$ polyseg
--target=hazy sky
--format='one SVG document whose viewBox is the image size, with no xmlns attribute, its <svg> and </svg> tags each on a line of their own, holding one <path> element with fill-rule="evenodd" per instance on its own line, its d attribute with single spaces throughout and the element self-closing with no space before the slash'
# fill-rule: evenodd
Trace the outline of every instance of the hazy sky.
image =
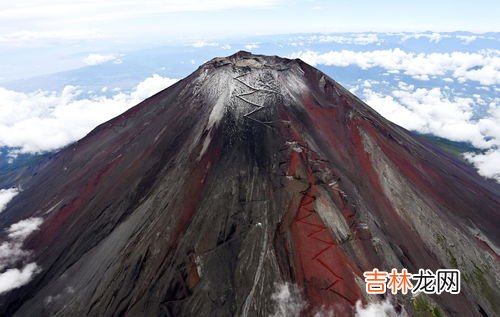
<svg viewBox="0 0 500 317">
<path fill-rule="evenodd" d="M 254 35 L 299 32 L 368 31 L 410 31 L 419 30 L 446 31 L 461 30 L 483 32 L 500 30 L 500 1 L 478 0 L 474 1 L 430 0 L 411 1 L 385 0 L 374 1 L 370 0 L 329 1 L 317 0 L 302 1 L 268 0 L 207 0 L 203 1 L 185 0 L 110 0 L 106 1 L 98 0 L 21 0 L 0 2 L 0 46 L 31 46 L 55 44 L 61 41 L 104 39 L 120 41 L 129 41 L 133 39 L 149 40 L 160 37 L 173 40 L 184 37 L 195 38 L 219 37 L 237 35 Z"/>
</svg>

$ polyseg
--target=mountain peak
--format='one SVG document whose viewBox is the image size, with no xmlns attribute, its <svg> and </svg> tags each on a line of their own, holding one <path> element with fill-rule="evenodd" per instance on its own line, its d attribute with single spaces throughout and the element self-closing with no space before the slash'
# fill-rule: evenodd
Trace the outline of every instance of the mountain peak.
<svg viewBox="0 0 500 317">
<path fill-rule="evenodd" d="M 346 107 L 346 114 L 356 107 L 356 112 L 370 112 L 369 108 L 360 103 L 346 90 L 333 80 L 316 69 L 299 60 L 293 60 L 275 56 L 257 55 L 244 51 L 240 51 L 231 56 L 215 58 L 201 66 L 199 70 L 194 74 L 193 80 L 196 84 L 193 93 L 200 93 L 210 106 L 212 110 L 208 121 L 208 129 L 225 117 L 229 115 L 237 126 L 248 121 L 269 127 L 277 128 L 280 123 L 279 113 L 283 111 L 303 111 L 308 102 L 313 100 L 324 108 Z"/>
<path fill-rule="evenodd" d="M 287 65 L 297 60 L 292 60 L 276 56 L 262 55 L 254 54 L 250 52 L 241 50 L 229 56 L 225 57 L 219 57 L 215 58 L 208 62 L 208 64 L 221 65 L 230 64 L 243 67 L 251 67 L 255 68 L 264 67 L 275 67 Z"/>
</svg>

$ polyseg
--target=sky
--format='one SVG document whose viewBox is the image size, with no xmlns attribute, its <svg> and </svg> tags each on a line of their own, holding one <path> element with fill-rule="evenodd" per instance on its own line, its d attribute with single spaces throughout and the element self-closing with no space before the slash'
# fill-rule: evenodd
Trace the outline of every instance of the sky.
<svg viewBox="0 0 500 317">
<path fill-rule="evenodd" d="M 73 56 L 84 51 L 128 51 L 198 40 L 207 40 L 276 34 L 323 32 L 351 32 L 452 31 L 491 32 L 500 31 L 500 1 L 491 0 L 461 1 L 442 0 L 438 1 L 354 0 L 350 1 L 328 0 L 201 0 L 107 0 L 20 0 L 16 1 L 0 1 L 0 82 L 67 70 L 81 66 Z"/>
<path fill-rule="evenodd" d="M 349 1 L 329 0 L 252 0 L 145 0 L 141 1 L 129 0 L 20 0 L 20 1 L 0 1 L 0 82 L 67 70 L 80 66 L 72 56 L 83 51 L 125 51 L 198 40 L 207 40 L 276 34 L 322 32 L 326 33 L 353 31 L 357 32 L 444 31 L 458 31 L 487 32 L 500 31 L 500 2 L 492 0 L 462 1 L 437 1 L 355 0 Z"/>
<path fill-rule="evenodd" d="M 155 38 L 161 41 L 176 40 L 188 37 L 215 37 L 305 32 L 370 31 L 457 31 L 491 32 L 500 30 L 500 20 L 498 16 L 500 9 L 500 2 L 492 0 L 460 1 L 432 1 L 428 0 L 414 1 L 379 0 L 326 1 L 318 0 L 301 1 L 269 0 L 207 0 L 203 1 L 183 0 L 146 0 L 142 1 L 124 0 L 111 0 L 107 1 L 93 0 L 25 0 L 23 1 L 1 1 L 0 6 L 0 44 L 5 45 L 31 46 L 38 45 L 50 45 L 57 42 L 104 39 L 118 42 L 129 41 L 133 38 L 148 41 Z"/>
</svg>

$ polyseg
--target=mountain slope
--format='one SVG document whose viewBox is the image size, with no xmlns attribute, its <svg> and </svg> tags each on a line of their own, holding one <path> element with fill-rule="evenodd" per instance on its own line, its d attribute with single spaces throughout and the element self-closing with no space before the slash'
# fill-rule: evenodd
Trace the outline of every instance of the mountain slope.
<svg viewBox="0 0 500 317">
<path fill-rule="evenodd" d="M 461 295 L 424 296 L 426 301 L 446 314 L 474 316 L 499 314 L 498 265 L 500 186 L 482 179 L 469 167 L 415 140 L 410 133 L 386 120 L 331 79 L 302 61 L 241 53 L 212 60 L 181 81 L 91 132 L 87 137 L 60 152 L 28 182 L 0 216 L 2 229 L 27 218 L 40 218 L 44 222 L 22 244 L 32 254 L 17 266 L 32 262 L 40 268 L 30 283 L 0 296 L 0 314 L 20 316 L 46 315 L 133 316 L 266 316 L 275 312 L 274 292 L 283 283 L 296 284 L 306 304 L 301 314 L 332 311 L 341 316 L 352 316 L 355 302 L 374 300 L 364 293 L 363 271 L 406 267 L 415 274 L 419 268 L 459 268 L 463 274 Z M 398 296 L 399 308 L 414 316 L 418 313 L 409 296 Z"/>
</svg>

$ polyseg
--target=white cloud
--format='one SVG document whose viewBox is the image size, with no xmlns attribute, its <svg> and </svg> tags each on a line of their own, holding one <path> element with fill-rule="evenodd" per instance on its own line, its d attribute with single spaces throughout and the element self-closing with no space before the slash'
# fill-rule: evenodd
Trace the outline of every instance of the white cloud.
<svg viewBox="0 0 500 317">
<path fill-rule="evenodd" d="M 0 211 L 1 213 L 5 209 L 7 205 L 13 197 L 14 198 L 19 192 L 20 191 L 16 188 L 10 188 L 8 189 L 0 189 Z"/>
<path fill-rule="evenodd" d="M 306 306 L 306 302 L 302 297 L 300 291 L 296 285 L 285 283 L 280 284 L 275 284 L 275 291 L 271 297 L 275 304 L 275 312 L 269 317 L 299 317 L 302 311 Z"/>
<path fill-rule="evenodd" d="M 155 74 L 141 82 L 129 93 L 119 92 L 111 97 L 96 96 L 84 99 L 80 98 L 81 92 L 77 87 L 67 86 L 60 92 L 37 91 L 30 93 L 24 93 L 12 91 L 0 87 L 0 128 L 0 146 L 6 146 L 14 148 L 20 148 L 20 153 L 32 153 L 53 150 L 60 148 L 83 137 L 96 126 L 120 114 L 150 96 L 176 82 L 177 80 L 164 77 Z"/>
<path fill-rule="evenodd" d="M 244 46 L 247 50 L 250 50 L 255 49 L 260 47 L 258 43 L 251 43 Z"/>
<path fill-rule="evenodd" d="M 275 283 L 275 290 L 271 296 L 271 298 L 275 304 L 275 311 L 268 317 L 297 317 L 301 316 L 301 312 L 308 306 L 299 289 L 296 285 L 287 283 Z M 365 306 L 362 305 L 361 301 L 357 301 L 353 308 L 355 312 L 355 317 L 402 317 L 407 315 L 403 307 L 402 313 L 397 313 L 395 309 L 387 298 L 383 301 L 381 302 L 372 302 Z M 314 312 L 314 317 L 331 317 L 336 316 L 334 312 L 321 307 L 320 309 Z"/>
<path fill-rule="evenodd" d="M 6 270 L 6 271 L 0 274 L 0 295 L 11 290 L 17 288 L 26 284 L 30 281 L 35 274 L 39 272 L 40 268 L 38 267 L 36 263 L 29 263 L 21 269 L 14 268 Z"/>
<path fill-rule="evenodd" d="M 463 44 L 467 45 L 476 40 L 479 37 L 476 35 L 457 35 L 456 37 L 461 40 L 462 40 Z"/>
<path fill-rule="evenodd" d="M 377 303 L 370 303 L 364 308 L 361 301 L 357 301 L 355 307 L 355 317 L 397 317 L 401 315 L 396 312 L 394 308 L 387 299 Z"/>
<path fill-rule="evenodd" d="M 500 183 L 500 150 L 496 149 L 492 149 L 483 154 L 466 153 L 465 158 L 474 165 L 477 169 L 479 174 L 485 177 L 491 178 L 495 180 Z"/>
<path fill-rule="evenodd" d="M 381 43 L 383 40 L 379 39 L 377 34 L 373 33 L 364 34 L 363 32 L 359 34 L 354 34 L 350 36 L 340 35 L 325 35 L 313 36 L 309 38 L 310 41 L 317 42 L 323 42 L 327 43 L 331 42 L 339 44 L 348 44 L 365 45 L 377 43 Z"/>
<path fill-rule="evenodd" d="M 105 54 L 91 53 L 83 59 L 83 62 L 88 65 L 93 66 L 113 61 L 111 62 L 118 64 L 122 63 L 121 59 L 114 55 L 110 54 Z"/>
<path fill-rule="evenodd" d="M 403 42 L 408 40 L 411 39 L 428 38 L 431 43 L 436 43 L 440 42 L 443 38 L 447 38 L 451 37 L 449 35 L 445 35 L 438 33 L 432 32 L 434 33 L 419 33 L 403 34 L 402 38 L 401 39 Z"/>
<path fill-rule="evenodd" d="M 216 42 L 210 42 L 202 40 L 194 42 L 191 45 L 196 48 L 211 47 L 216 47 L 220 45 Z"/>
<path fill-rule="evenodd" d="M 422 133 L 428 133 L 454 141 L 467 142 L 478 148 L 488 150 L 485 154 L 469 154 L 465 157 L 478 168 L 478 172 L 483 176 L 493 178 L 500 182 L 500 149 L 500 109 L 496 100 L 488 105 L 487 115 L 480 119 L 474 118 L 473 107 L 477 104 L 485 103 L 480 96 L 466 97 L 450 96 L 444 91 L 439 88 L 426 89 L 400 83 L 399 89 L 394 90 L 388 95 L 383 95 L 365 87 L 362 93 L 366 102 L 383 116 L 404 128 Z"/>
<path fill-rule="evenodd" d="M 19 261 L 28 256 L 31 253 L 22 249 L 24 240 L 32 233 L 37 230 L 40 225 L 42 224 L 43 220 L 42 218 L 28 218 L 11 225 L 7 230 L 7 240 L 0 244 L 0 271 L 9 266 L 15 264 Z"/>
<path fill-rule="evenodd" d="M 231 45 L 227 44 L 221 44 L 217 42 L 211 42 L 204 40 L 199 40 L 192 43 L 191 42 L 191 46 L 196 48 L 213 47 L 218 47 L 225 50 L 228 50 L 232 48 Z"/>
<path fill-rule="evenodd" d="M 484 85 L 491 85 L 500 84 L 500 50 L 483 50 L 475 53 L 463 52 L 439 53 L 416 53 L 406 52 L 398 48 L 394 49 L 367 51 L 357 51 L 345 50 L 320 53 L 313 51 L 303 51 L 292 54 L 291 58 L 299 58 L 313 65 L 319 64 L 342 67 L 346 67 L 352 65 L 356 65 L 363 69 L 367 69 L 375 67 L 380 67 L 390 71 L 399 71 L 403 72 L 407 75 L 426 80 L 430 76 L 440 76 L 449 75 L 461 82 L 469 80 L 477 81 Z"/>
<path fill-rule="evenodd" d="M 3 271 L 7 267 L 17 265 L 30 255 L 30 252 L 22 249 L 24 240 L 32 233 L 43 223 L 43 218 L 31 218 L 25 219 L 11 225 L 7 230 L 7 240 L 0 244 L 0 271 Z M 9 268 L 0 274 L 0 294 L 1 294 L 24 285 L 30 281 L 34 275 L 40 271 L 40 269 L 35 262 L 27 264 L 21 269 L 13 267 Z"/>
<path fill-rule="evenodd" d="M 0 271 L 6 267 L 14 264 L 21 259 L 29 255 L 29 252 L 22 249 L 22 241 L 4 241 L 0 246 Z"/>
<path fill-rule="evenodd" d="M 9 238 L 14 239 L 18 239 L 23 240 L 32 233 L 37 230 L 38 230 L 39 226 L 43 223 L 43 218 L 36 218 L 34 217 L 32 218 L 25 219 L 11 225 L 7 230 Z"/>
</svg>

